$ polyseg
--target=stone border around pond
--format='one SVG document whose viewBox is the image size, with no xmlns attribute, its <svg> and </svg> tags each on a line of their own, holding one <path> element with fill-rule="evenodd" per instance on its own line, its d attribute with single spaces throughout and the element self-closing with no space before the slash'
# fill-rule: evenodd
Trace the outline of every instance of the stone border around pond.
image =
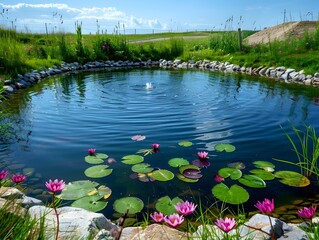
<svg viewBox="0 0 319 240">
<path fill-rule="evenodd" d="M 244 67 L 226 62 L 204 60 L 196 61 L 191 60 L 186 62 L 177 59 L 173 61 L 169 61 L 162 59 L 158 61 L 149 60 L 147 61 L 138 61 L 134 62 L 130 61 L 111 61 L 109 60 L 101 62 L 90 62 L 83 64 L 77 62 L 71 63 L 67 63 L 63 62 L 60 67 L 54 66 L 51 68 L 39 70 L 34 70 L 23 75 L 19 74 L 18 75 L 17 79 L 4 80 L 4 90 L 3 95 L 9 95 L 15 92 L 19 89 L 23 89 L 33 85 L 49 77 L 60 74 L 67 73 L 76 73 L 80 71 L 91 71 L 109 69 L 134 68 L 151 67 L 157 67 L 167 69 L 201 69 L 215 71 L 219 71 L 227 73 L 242 73 L 250 75 L 255 75 L 269 78 L 288 83 L 294 83 L 312 86 L 319 87 L 319 73 L 315 73 L 314 75 L 306 75 L 303 70 L 297 71 L 294 69 L 282 67 L 269 67 L 269 68 L 261 66 L 257 68 L 249 67 Z"/>
</svg>

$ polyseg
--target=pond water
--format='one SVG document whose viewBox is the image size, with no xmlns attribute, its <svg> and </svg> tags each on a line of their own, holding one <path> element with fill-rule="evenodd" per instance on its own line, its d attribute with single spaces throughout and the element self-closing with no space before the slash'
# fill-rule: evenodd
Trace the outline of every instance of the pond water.
<svg viewBox="0 0 319 240">
<path fill-rule="evenodd" d="M 152 205 L 156 199 L 168 195 L 172 198 L 178 196 L 185 200 L 200 199 L 213 203 L 215 199 L 210 191 L 215 184 L 214 177 L 218 170 L 233 161 L 245 163 L 247 173 L 253 166 L 252 162 L 258 160 L 271 161 L 281 170 L 292 169 L 290 165 L 276 163 L 272 158 L 277 158 L 297 161 L 283 130 L 293 135 L 289 121 L 302 130 L 305 123 L 319 129 L 319 121 L 318 90 L 305 87 L 284 85 L 270 80 L 257 80 L 250 76 L 240 75 L 230 75 L 206 71 L 172 71 L 153 69 L 149 70 L 127 70 L 84 73 L 56 76 L 25 90 L 19 92 L 2 104 L 1 108 L 6 108 L 11 115 L 10 121 L 14 123 L 16 133 L 14 138 L 2 146 L 1 159 L 13 172 L 21 172 L 25 169 L 34 169 L 33 175 L 28 178 L 29 194 L 40 198 L 45 188 L 44 183 L 50 179 L 63 179 L 67 182 L 78 180 L 91 180 L 107 186 L 112 190 L 108 205 L 104 211 L 108 216 L 113 212 L 112 203 L 120 197 L 131 196 L 141 198 L 146 205 Z M 203 177 L 196 183 L 186 183 L 175 178 L 167 183 L 158 181 L 145 183 L 129 178 L 132 173 L 131 165 L 122 164 L 121 159 L 124 155 L 136 154 L 137 150 L 152 148 L 152 143 L 160 143 L 160 152 L 145 156 L 145 162 L 152 166 L 178 173 L 178 169 L 168 166 L 168 160 L 177 157 L 184 158 L 191 162 L 196 159 L 198 151 L 209 151 L 210 167 L 202 169 Z M 246 206 L 252 205 L 265 197 L 275 197 L 276 205 L 289 199 L 300 198 L 304 194 L 302 189 L 284 186 L 276 180 L 267 182 L 268 187 L 264 189 L 248 189 L 251 197 Z M 83 172 L 91 165 L 84 161 L 88 148 L 96 148 L 98 153 L 105 153 L 117 161 L 109 165 L 113 171 L 111 175 L 103 178 L 87 178 Z M 237 148 L 233 153 L 217 152 L 213 149 L 217 143 L 230 143 Z M 182 140 L 192 141 L 193 146 L 187 148 L 177 145 Z M 133 141 L 131 137 L 139 134 L 147 137 L 142 141 Z M 226 184 L 231 184 L 237 182 L 227 179 Z M 151 82 L 152 88 L 145 87 Z"/>
</svg>

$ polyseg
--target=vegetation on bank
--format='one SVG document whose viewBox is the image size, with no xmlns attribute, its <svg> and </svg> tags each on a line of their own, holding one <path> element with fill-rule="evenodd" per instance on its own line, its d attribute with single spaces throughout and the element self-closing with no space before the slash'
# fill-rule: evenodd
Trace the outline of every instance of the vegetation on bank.
<svg viewBox="0 0 319 240">
<path fill-rule="evenodd" d="M 243 39 L 242 49 L 239 48 L 237 31 L 199 32 L 152 34 L 138 35 L 126 35 L 121 33 L 120 25 L 117 27 L 118 31 L 111 34 L 102 34 L 98 32 L 93 35 L 83 35 L 79 24 L 75 34 L 64 33 L 42 34 L 21 33 L 8 29 L 0 28 L 0 74 L 3 78 L 10 77 L 35 69 L 57 65 L 62 61 L 69 62 L 82 62 L 108 60 L 145 60 L 172 59 L 179 58 L 183 60 L 204 60 L 202 59 L 226 61 L 243 66 L 257 67 L 262 65 L 266 67 L 275 66 L 284 66 L 298 70 L 304 69 L 306 73 L 312 74 L 319 71 L 318 63 L 319 59 L 319 27 L 313 32 L 307 32 L 301 37 L 291 36 L 286 40 L 252 46 L 247 45 Z M 242 38 L 244 39 L 255 31 L 242 31 Z M 159 38 L 166 39 L 161 41 L 148 41 Z"/>
</svg>

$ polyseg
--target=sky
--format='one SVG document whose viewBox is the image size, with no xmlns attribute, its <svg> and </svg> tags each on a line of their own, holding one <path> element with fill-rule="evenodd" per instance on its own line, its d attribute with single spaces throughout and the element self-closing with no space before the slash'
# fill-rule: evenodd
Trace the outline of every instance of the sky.
<svg viewBox="0 0 319 240">
<path fill-rule="evenodd" d="M 81 24 L 83 33 L 113 33 L 117 32 L 126 33 L 138 33 L 179 32 L 207 30 L 234 30 L 240 28 L 246 30 L 261 30 L 284 22 L 306 20 L 318 20 L 319 10 L 319 0 L 197 0 L 156 0 L 70 0 L 48 1 L 36 0 L 30 1 L 0 0 L 0 25 L 9 28 L 13 28 L 19 31 L 38 33 L 68 32 L 75 33 L 76 24 Z"/>
</svg>

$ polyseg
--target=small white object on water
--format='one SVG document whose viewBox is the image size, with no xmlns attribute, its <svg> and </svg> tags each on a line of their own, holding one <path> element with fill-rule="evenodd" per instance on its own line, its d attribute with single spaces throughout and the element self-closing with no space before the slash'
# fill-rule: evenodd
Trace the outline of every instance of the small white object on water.
<svg viewBox="0 0 319 240">
<path fill-rule="evenodd" d="M 148 89 L 152 89 L 153 87 L 152 83 L 151 82 L 147 82 L 145 86 L 147 90 Z"/>
</svg>

